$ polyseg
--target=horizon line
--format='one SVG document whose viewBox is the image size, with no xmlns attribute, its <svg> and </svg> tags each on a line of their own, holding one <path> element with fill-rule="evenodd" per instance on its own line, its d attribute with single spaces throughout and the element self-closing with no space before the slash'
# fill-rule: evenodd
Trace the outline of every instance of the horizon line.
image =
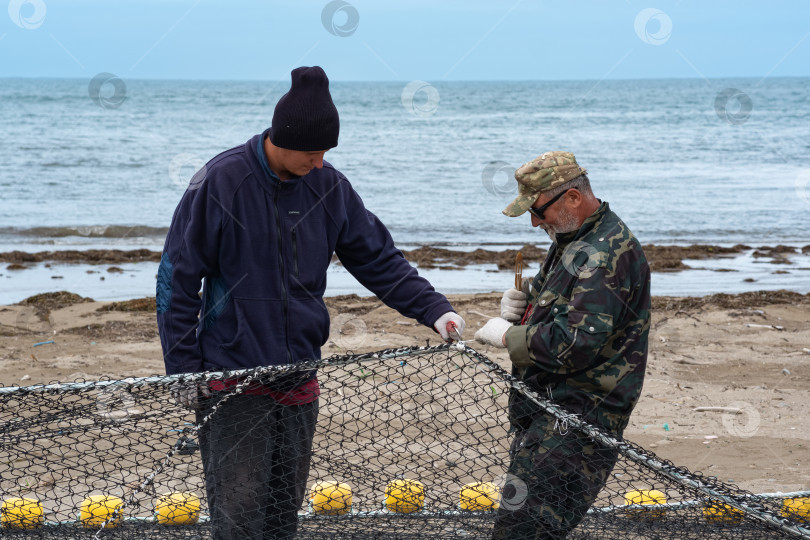
<svg viewBox="0 0 810 540">
<path fill-rule="evenodd" d="M 623 82 L 640 81 L 687 81 L 745 79 L 756 79 L 760 80 L 764 77 L 754 75 L 735 75 L 737 76 L 693 77 L 637 77 L 601 79 L 580 78 L 560 79 L 456 79 L 435 81 L 435 84 L 452 83 L 503 83 L 548 82 L 590 82 L 599 81 L 603 83 L 617 81 Z M 187 82 L 252 82 L 256 83 L 277 82 L 288 79 L 213 78 L 164 78 L 122 77 L 115 75 L 122 79 L 134 81 Z M 330 83 L 408 83 L 418 79 L 329 79 Z M 10 76 L 0 75 L 0 80 L 40 80 L 44 79 L 55 80 L 88 80 L 84 77 L 66 76 Z M 803 79 L 810 78 L 810 75 L 781 75 L 763 78 L 775 80 L 788 79 Z M 424 82 L 430 82 L 429 78 Z"/>
</svg>

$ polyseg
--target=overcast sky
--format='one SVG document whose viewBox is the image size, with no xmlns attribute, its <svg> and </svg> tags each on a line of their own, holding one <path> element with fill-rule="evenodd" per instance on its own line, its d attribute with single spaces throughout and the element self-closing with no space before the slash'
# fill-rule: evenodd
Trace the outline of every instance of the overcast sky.
<svg viewBox="0 0 810 540">
<path fill-rule="evenodd" d="M 57 77 L 90 78 L 101 71 L 132 79 L 227 79 L 268 80 L 286 79 L 294 66 L 323 65 L 332 80 L 534 80 L 810 76 L 810 7 L 807 0 L 782 1 L 608 0 L 348 0 L 160 0 L 10 0 L 7 16 L 0 16 L 0 77 Z"/>
</svg>

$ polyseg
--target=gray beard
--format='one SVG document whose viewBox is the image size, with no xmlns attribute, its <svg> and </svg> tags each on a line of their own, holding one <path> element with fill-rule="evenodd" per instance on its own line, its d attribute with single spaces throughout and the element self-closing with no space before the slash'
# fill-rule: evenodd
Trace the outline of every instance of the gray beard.
<svg viewBox="0 0 810 540">
<path fill-rule="evenodd" d="M 560 210 L 557 225 L 540 226 L 548 235 L 552 242 L 556 242 L 556 235 L 560 233 L 565 233 L 574 231 L 579 229 L 578 219 L 564 208 Z"/>
</svg>

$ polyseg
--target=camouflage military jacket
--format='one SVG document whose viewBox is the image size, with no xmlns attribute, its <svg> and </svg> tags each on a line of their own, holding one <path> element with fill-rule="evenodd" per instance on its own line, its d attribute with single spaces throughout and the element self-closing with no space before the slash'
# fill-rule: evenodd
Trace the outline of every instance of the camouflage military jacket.
<svg viewBox="0 0 810 540">
<path fill-rule="evenodd" d="M 531 288 L 529 300 L 531 310 L 522 325 L 511 327 L 505 335 L 510 357 L 531 365 L 513 373 L 544 395 L 549 395 L 568 410 L 621 435 L 641 392 L 646 366 L 650 317 L 650 270 L 642 248 L 632 233 L 606 203 L 602 203 L 597 211 L 586 219 L 578 231 L 559 234 Z"/>
</svg>

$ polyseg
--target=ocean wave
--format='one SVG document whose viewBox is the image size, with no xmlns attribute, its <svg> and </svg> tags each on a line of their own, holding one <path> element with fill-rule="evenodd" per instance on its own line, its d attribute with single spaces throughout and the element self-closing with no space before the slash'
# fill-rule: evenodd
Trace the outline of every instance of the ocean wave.
<svg viewBox="0 0 810 540">
<path fill-rule="evenodd" d="M 24 228 L 0 227 L 0 235 L 45 238 L 59 238 L 76 236 L 80 237 L 95 238 L 160 237 L 165 237 L 168 231 L 168 227 L 155 227 L 140 225 L 91 225 L 87 226 L 48 226 Z"/>
</svg>

